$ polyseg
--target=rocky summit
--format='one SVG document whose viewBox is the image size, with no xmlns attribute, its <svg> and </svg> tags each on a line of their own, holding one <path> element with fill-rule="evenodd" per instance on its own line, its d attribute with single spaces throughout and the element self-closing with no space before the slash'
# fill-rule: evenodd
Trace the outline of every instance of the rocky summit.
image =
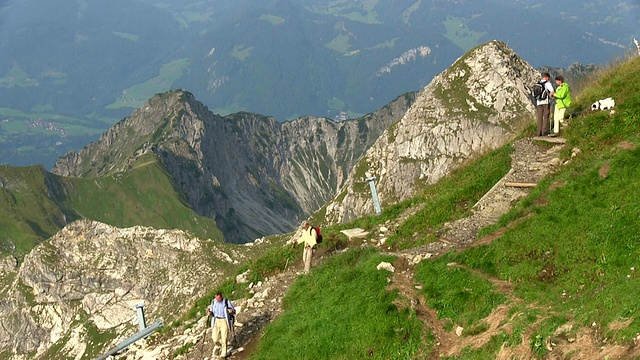
<svg viewBox="0 0 640 360">
<path fill-rule="evenodd" d="M 374 208 L 369 186 L 364 186 L 366 178 L 375 176 L 377 191 L 384 206 L 414 196 L 417 187 L 422 184 L 433 184 L 459 165 L 488 151 L 502 146 L 521 133 L 522 129 L 532 123 L 535 109 L 530 98 L 530 85 L 538 81 L 539 73 L 519 57 L 503 42 L 492 41 L 467 53 L 425 87 L 412 106 L 399 122 L 388 128 L 377 140 L 350 175 L 349 182 L 339 195 L 327 206 L 327 220 L 334 223 L 343 222 L 373 212 Z"/>
</svg>

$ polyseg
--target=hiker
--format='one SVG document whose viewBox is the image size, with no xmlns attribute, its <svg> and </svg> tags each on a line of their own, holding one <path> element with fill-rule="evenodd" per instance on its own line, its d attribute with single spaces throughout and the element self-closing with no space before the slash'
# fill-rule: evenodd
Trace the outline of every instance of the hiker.
<svg viewBox="0 0 640 360">
<path fill-rule="evenodd" d="M 555 92 L 551 94 L 556 100 L 555 108 L 554 113 L 554 128 L 553 130 L 556 135 L 559 131 L 560 122 L 564 124 L 564 119 L 565 113 L 567 108 L 571 106 L 571 95 L 570 88 L 568 84 L 564 82 L 564 77 L 559 75 L 555 79 L 557 86 Z"/>
<path fill-rule="evenodd" d="M 207 314 L 212 316 L 211 327 L 213 328 L 212 332 L 212 336 L 214 348 L 213 349 L 212 358 L 216 358 L 216 350 L 219 349 L 217 342 L 220 341 L 220 354 L 218 358 L 227 358 L 227 338 L 232 325 L 229 317 L 235 314 L 235 309 L 230 301 L 223 297 L 222 293 L 218 291 L 207 310 Z"/>
<path fill-rule="evenodd" d="M 302 234 L 300 238 L 295 241 L 294 239 L 294 246 L 296 243 L 300 243 L 304 244 L 303 254 L 304 272 L 306 274 L 308 274 L 311 266 L 311 261 L 313 254 L 313 250 L 317 243 L 317 234 L 315 228 L 310 226 L 309 221 L 303 221 L 302 226 Z"/>
<path fill-rule="evenodd" d="M 543 73 L 542 79 L 539 83 L 543 88 L 543 93 L 535 99 L 536 103 L 537 136 L 545 136 L 549 134 L 549 120 L 551 104 L 550 97 L 554 93 L 554 89 L 550 81 L 550 73 Z"/>
</svg>

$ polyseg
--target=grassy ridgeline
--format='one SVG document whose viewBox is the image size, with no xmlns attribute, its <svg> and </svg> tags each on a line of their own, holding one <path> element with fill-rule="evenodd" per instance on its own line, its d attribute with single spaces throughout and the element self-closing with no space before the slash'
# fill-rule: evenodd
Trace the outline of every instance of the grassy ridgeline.
<svg viewBox="0 0 640 360">
<path fill-rule="evenodd" d="M 507 306 L 507 317 L 502 321 L 510 330 L 498 330 L 479 348 L 467 347 L 448 359 L 494 359 L 501 350 L 509 349 L 526 357 L 545 357 L 551 344 L 565 343 L 585 331 L 595 336 L 592 340 L 605 345 L 613 342 L 631 346 L 640 332 L 640 307 L 637 297 L 640 286 L 640 105 L 640 57 L 615 67 L 596 80 L 577 97 L 573 110 L 581 113 L 569 120 L 569 126 L 563 133 L 568 142 L 563 153 L 564 160 L 571 159 L 566 165 L 545 179 L 496 224 L 482 231 L 481 235 L 504 232 L 491 243 L 422 262 L 416 269 L 415 281 L 423 285 L 423 292 L 430 307 L 436 309 L 439 318 L 448 320 L 444 330 L 452 333 L 457 326 L 464 326 L 463 337 L 481 334 L 487 330 L 486 317 L 500 306 Z M 387 274 L 374 271 L 376 262 L 389 257 L 366 250 L 352 250 L 327 262 L 296 282 L 285 299 L 286 313 L 267 328 L 254 359 L 287 358 L 330 359 L 369 358 L 368 349 L 374 350 L 372 358 L 401 359 L 429 357 L 432 343 L 419 351 L 421 326 L 410 312 L 397 310 L 391 303 L 397 294 L 385 290 Z M 426 201 L 437 205 L 410 218 L 395 231 L 393 247 L 404 248 L 431 240 L 415 238 L 415 234 L 429 234 L 443 222 L 466 215 L 466 211 L 453 205 L 462 199 L 471 204 L 487 189 L 474 189 L 460 195 L 461 189 L 473 181 L 474 168 L 500 169 L 489 182 L 499 179 L 510 149 L 509 145 L 434 185 L 406 206 Z M 587 111 L 593 101 L 612 96 L 617 102 L 616 113 Z M 384 212 L 380 217 L 357 220 L 353 223 L 370 229 L 388 219 Z M 475 172 L 475 182 L 483 182 L 491 171 Z M 498 288 L 491 282 L 507 284 Z"/>
<path fill-rule="evenodd" d="M 412 358 L 422 350 L 423 326 L 410 310 L 399 311 L 393 303 L 399 296 L 394 292 L 387 291 L 389 272 L 375 268 L 382 261 L 391 261 L 392 257 L 382 255 L 373 249 L 356 249 L 333 257 L 312 272 L 296 281 L 284 299 L 285 313 L 268 327 L 260 342 L 259 350 L 251 359 L 389 359 Z"/>
<path fill-rule="evenodd" d="M 222 236 L 213 219 L 207 218 L 194 213 L 186 204 L 181 194 L 176 191 L 169 176 L 155 158 L 143 156 L 129 172 L 115 177 L 109 176 L 98 178 L 65 178 L 46 172 L 41 166 L 23 167 L 0 166 L 0 180 L 3 184 L 0 188 L 0 255 L 11 254 L 21 258 L 34 247 L 60 230 L 66 222 L 86 218 L 119 227 L 129 227 L 137 225 L 166 229 L 180 229 L 189 231 L 202 238 L 222 240 Z"/>
<path fill-rule="evenodd" d="M 495 226 L 483 231 L 486 235 L 502 227 L 508 227 L 507 231 L 492 243 L 421 264 L 417 280 L 426 284 L 439 281 L 432 278 L 436 273 L 442 282 L 447 280 L 446 264 L 453 261 L 486 277 L 511 282 L 514 287 L 515 300 L 508 302 L 512 314 L 525 315 L 512 319 L 514 332 L 498 334 L 482 348 L 463 352 L 459 358 L 493 358 L 502 346 L 515 347 L 524 341 L 535 356 L 544 356 L 549 352 L 546 344 L 555 343 L 575 336 L 582 329 L 598 329 L 596 341 L 616 341 L 622 344 L 631 344 L 633 338 L 640 333 L 640 305 L 637 300 L 640 277 L 640 140 L 640 57 L 612 69 L 577 98 L 576 110 L 588 109 L 594 100 L 612 96 L 617 102 L 616 112 L 585 112 L 571 120 L 565 135 L 569 143 L 564 154 L 571 158 L 569 151 L 582 150 L 568 164 L 540 184 Z M 479 326 L 484 314 L 473 312 L 473 306 L 458 306 L 459 312 L 451 312 L 452 305 L 471 299 L 465 291 L 454 291 L 431 301 L 441 317 L 450 319 L 457 324 Z M 427 297 L 437 295 L 432 286 L 425 289 Z M 458 274 L 466 274 L 470 282 L 476 275 L 457 269 Z M 572 325 L 566 330 L 559 331 L 560 325 Z M 533 334 L 523 340 L 521 334 L 526 332 Z M 626 326 L 610 326 L 616 323 Z"/>
</svg>

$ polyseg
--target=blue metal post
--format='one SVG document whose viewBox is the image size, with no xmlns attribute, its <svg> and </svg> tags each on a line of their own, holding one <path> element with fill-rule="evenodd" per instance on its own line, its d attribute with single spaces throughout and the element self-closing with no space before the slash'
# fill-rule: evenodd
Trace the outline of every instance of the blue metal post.
<svg viewBox="0 0 640 360">
<path fill-rule="evenodd" d="M 381 214 L 381 208 L 380 203 L 375 185 L 376 176 L 372 176 L 365 179 L 367 181 L 368 181 L 370 186 L 373 199 L 374 207 L 377 215 Z"/>
<path fill-rule="evenodd" d="M 110 356 L 114 355 L 128 348 L 130 345 L 139 340 L 146 338 L 158 329 L 164 325 L 162 319 L 158 319 L 157 321 L 148 327 L 122 342 L 115 347 L 110 350 L 106 353 L 96 358 L 96 360 L 106 360 Z"/>
<path fill-rule="evenodd" d="M 145 304 L 143 303 L 139 303 L 141 304 L 136 304 L 134 307 L 137 311 L 138 318 L 140 331 L 144 330 L 146 327 L 146 323 L 144 313 L 144 308 Z"/>
</svg>

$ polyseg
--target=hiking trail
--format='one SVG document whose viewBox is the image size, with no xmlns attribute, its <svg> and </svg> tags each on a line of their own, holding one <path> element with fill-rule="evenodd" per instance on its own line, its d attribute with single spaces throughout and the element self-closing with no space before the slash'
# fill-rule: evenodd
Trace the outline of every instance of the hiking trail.
<svg viewBox="0 0 640 360">
<path fill-rule="evenodd" d="M 400 308 L 411 306 L 418 317 L 435 336 L 436 346 L 428 358 L 437 359 L 441 356 L 454 355 L 467 346 L 481 346 L 500 330 L 500 324 L 508 315 L 507 306 L 502 306 L 495 310 L 487 320 L 490 328 L 478 336 L 468 337 L 461 337 L 454 332 L 444 330 L 445 322 L 438 319 L 435 310 L 428 307 L 414 282 L 414 265 L 421 261 L 454 249 L 462 249 L 476 244 L 476 237 L 479 230 L 497 222 L 499 218 L 510 210 L 513 203 L 527 195 L 532 187 L 547 175 L 562 165 L 559 155 L 564 143 L 563 138 L 548 138 L 523 138 L 515 141 L 512 159 L 511 170 L 500 180 L 474 205 L 470 216 L 446 224 L 438 232 L 438 241 L 410 249 L 389 253 L 398 257 L 394 264 L 396 268 L 390 288 L 398 290 L 401 298 L 396 305 Z M 237 319 L 240 326 L 235 329 L 235 337 L 229 358 L 237 360 L 246 359 L 255 351 L 260 335 L 267 324 L 282 313 L 282 299 L 289 287 L 300 273 L 300 264 L 295 263 L 284 271 L 252 286 L 253 298 L 240 301 L 235 306 L 239 308 Z M 210 358 L 213 347 L 211 343 L 211 329 L 202 330 L 187 358 L 192 359 Z M 394 223 L 398 225 L 423 208 L 425 204 L 420 204 L 406 210 Z M 513 298 L 511 284 L 495 279 L 489 279 L 492 283 L 500 281 L 499 288 L 506 291 L 508 297 Z M 322 261 L 323 255 L 321 250 L 314 258 L 314 266 Z M 362 246 L 370 246 L 365 242 Z"/>
</svg>

